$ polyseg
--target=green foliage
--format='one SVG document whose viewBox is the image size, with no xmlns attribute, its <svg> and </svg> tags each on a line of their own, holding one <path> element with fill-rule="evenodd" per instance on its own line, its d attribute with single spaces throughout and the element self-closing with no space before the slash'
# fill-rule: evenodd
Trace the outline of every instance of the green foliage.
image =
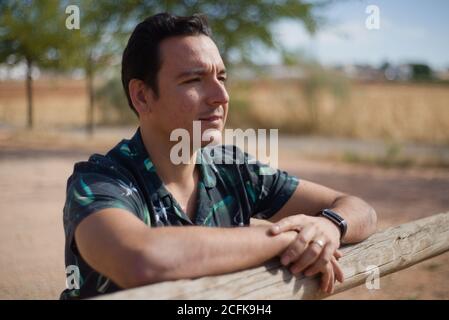
<svg viewBox="0 0 449 320">
<path fill-rule="evenodd" d="M 423 64 L 412 64 L 410 65 L 412 72 L 412 79 L 416 81 L 428 81 L 433 79 L 433 72 L 431 68 L 427 65 Z"/>
<path fill-rule="evenodd" d="M 185 0 L 179 1 L 161 1 L 143 0 L 135 8 L 136 18 L 141 19 L 156 13 L 165 11 L 180 15 L 190 15 L 194 13 L 201 13 L 206 14 L 213 32 L 213 37 L 219 47 L 225 61 L 229 61 L 230 51 L 238 52 L 243 60 L 247 60 L 256 43 L 261 43 L 269 48 L 281 45 L 273 36 L 271 28 L 272 24 L 282 19 L 289 19 L 303 23 L 309 32 L 315 32 L 319 21 L 314 9 L 324 5 L 325 1 L 312 3 L 298 0 L 261 0 L 240 0 L 218 1 Z"/>
<path fill-rule="evenodd" d="M 64 54 L 63 58 L 66 65 L 72 68 L 83 68 L 86 74 L 92 74 L 118 63 L 118 57 L 122 52 L 127 29 L 127 22 L 133 7 L 137 1 L 118 1 L 114 0 L 108 1 L 72 0 L 61 0 L 61 7 L 65 8 L 69 5 L 77 5 L 80 10 L 80 29 L 70 30 L 69 39 L 64 47 Z"/>
<path fill-rule="evenodd" d="M 6 61 L 10 64 L 14 64 L 28 60 L 32 62 L 32 64 L 41 68 L 60 68 L 61 49 L 63 45 L 66 34 L 61 30 L 61 26 L 64 25 L 64 17 L 60 14 L 58 2 L 49 0 L 33 1 L 22 2 L 18 1 L 7 0 L 1 3 L 0 18 L 0 64 Z"/>
<path fill-rule="evenodd" d="M 61 50 L 66 42 L 64 28 L 60 28 L 63 24 L 63 17 L 60 13 L 58 1 L 47 0 L 35 1 L 31 0 L 24 2 L 10 0 L 6 0 L 1 3 L 0 12 L 0 64 L 6 61 L 10 64 L 17 64 L 26 61 L 27 114 L 27 124 L 28 128 L 33 128 L 33 105 L 32 82 L 32 67 L 38 67 L 41 69 L 62 69 L 61 58 L 62 54 Z"/>
</svg>

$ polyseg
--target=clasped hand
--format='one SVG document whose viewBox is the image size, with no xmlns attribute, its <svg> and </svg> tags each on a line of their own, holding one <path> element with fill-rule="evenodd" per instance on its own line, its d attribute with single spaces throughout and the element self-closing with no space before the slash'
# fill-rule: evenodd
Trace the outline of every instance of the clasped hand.
<svg viewBox="0 0 449 320">
<path fill-rule="evenodd" d="M 328 293 L 332 293 L 335 285 L 335 281 L 343 282 L 344 278 L 343 272 L 338 262 L 342 254 L 338 249 L 340 245 L 340 231 L 338 227 L 326 218 L 322 217 L 299 214 L 284 218 L 272 225 L 270 231 L 275 235 L 288 231 L 297 231 L 297 235 L 284 252 L 280 255 L 281 263 L 288 268 L 295 276 L 301 272 L 306 276 L 312 276 L 318 273 L 322 274 L 320 287 L 323 292 Z"/>
</svg>

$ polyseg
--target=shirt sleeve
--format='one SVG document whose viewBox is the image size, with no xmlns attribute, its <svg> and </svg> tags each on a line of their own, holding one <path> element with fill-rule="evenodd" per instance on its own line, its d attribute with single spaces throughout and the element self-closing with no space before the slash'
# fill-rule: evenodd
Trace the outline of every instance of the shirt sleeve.
<svg viewBox="0 0 449 320">
<path fill-rule="evenodd" d="M 95 172 L 76 172 L 76 169 L 74 173 L 67 182 L 66 201 L 64 207 L 64 227 L 66 235 L 66 240 L 74 252 L 77 253 L 74 237 L 75 230 L 81 221 L 90 215 L 102 209 L 111 208 L 118 208 L 123 209 L 136 216 L 143 221 L 148 224 L 148 218 L 145 212 L 144 206 L 138 191 L 131 181 L 101 171 Z"/>
<path fill-rule="evenodd" d="M 245 186 L 252 209 L 252 217 L 263 219 L 268 219 L 280 210 L 291 197 L 299 184 L 299 179 L 295 176 L 289 174 L 285 171 L 279 169 L 275 169 L 266 164 L 262 163 L 246 153 L 244 153 L 245 162 L 244 169 L 244 173 L 247 177 L 245 182 Z"/>
</svg>

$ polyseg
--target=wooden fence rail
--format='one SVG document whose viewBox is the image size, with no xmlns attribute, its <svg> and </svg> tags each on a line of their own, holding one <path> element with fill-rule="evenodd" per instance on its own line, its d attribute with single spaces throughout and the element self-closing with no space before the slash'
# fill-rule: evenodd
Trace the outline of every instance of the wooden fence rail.
<svg viewBox="0 0 449 320">
<path fill-rule="evenodd" d="M 344 255 L 340 260 L 345 276 L 344 284 L 337 283 L 333 294 L 344 291 L 367 282 L 373 284 L 371 280 L 377 275 L 382 276 L 401 270 L 449 250 L 449 212 L 447 212 L 393 227 L 377 233 L 359 244 L 351 245 L 341 248 Z M 268 262 L 262 266 L 238 272 L 216 276 L 211 276 L 190 280 L 168 281 L 101 296 L 97 299 L 321 299 L 328 296 L 319 291 L 319 279 L 315 277 L 294 276 L 275 259 Z"/>
</svg>

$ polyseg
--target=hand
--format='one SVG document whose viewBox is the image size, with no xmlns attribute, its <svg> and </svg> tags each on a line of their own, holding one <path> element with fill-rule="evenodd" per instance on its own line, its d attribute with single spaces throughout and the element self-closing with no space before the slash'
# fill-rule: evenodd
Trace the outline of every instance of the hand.
<svg viewBox="0 0 449 320">
<path fill-rule="evenodd" d="M 321 270 L 317 270 L 316 272 L 320 272 L 322 273 L 320 290 L 329 294 L 333 293 L 335 281 L 337 280 L 342 283 L 344 279 L 343 272 L 337 260 L 341 257 L 341 253 L 338 249 L 335 253 L 339 253 L 335 256 L 332 256 L 330 262 L 323 266 Z M 307 274 L 307 269 L 305 276 L 311 276 L 311 274 Z"/>
<path fill-rule="evenodd" d="M 322 279 L 322 289 L 329 290 L 333 288 L 334 280 L 343 281 L 343 273 L 336 259 L 341 257 L 341 252 L 337 250 L 340 245 L 340 232 L 339 228 L 326 218 L 322 217 L 309 216 L 301 214 L 287 217 L 281 220 L 271 227 L 272 234 L 278 234 L 282 232 L 294 230 L 298 232 L 297 237 L 281 255 L 281 262 L 285 267 L 291 263 L 290 270 L 295 275 L 304 271 L 305 276 L 311 276 L 320 272 L 323 274 Z"/>
</svg>

